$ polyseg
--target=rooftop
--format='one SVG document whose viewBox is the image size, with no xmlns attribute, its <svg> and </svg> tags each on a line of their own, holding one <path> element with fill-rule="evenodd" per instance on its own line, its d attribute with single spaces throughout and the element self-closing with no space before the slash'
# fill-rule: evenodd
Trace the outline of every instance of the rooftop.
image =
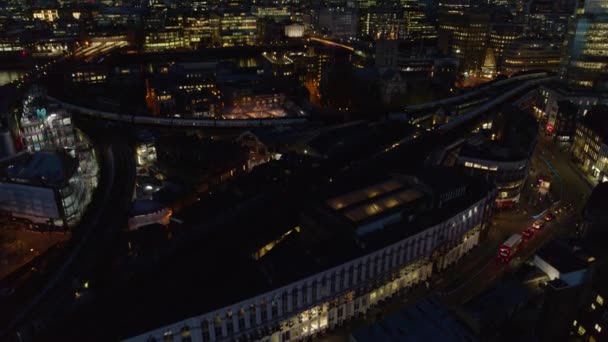
<svg viewBox="0 0 608 342">
<path fill-rule="evenodd" d="M 412 221 L 396 223 L 390 227 L 361 237 L 357 236 L 352 226 L 336 225 L 321 226 L 307 223 L 306 218 L 323 220 L 322 211 L 333 213 L 332 199 L 342 198 L 339 194 L 347 194 L 344 198 L 353 207 L 359 205 L 363 193 L 377 192 L 371 202 L 413 188 L 398 177 L 360 175 L 354 174 L 333 182 L 329 188 L 305 189 L 296 196 L 289 192 L 274 191 L 267 188 L 239 203 L 224 201 L 224 196 L 218 193 L 208 200 L 217 210 L 197 227 L 197 232 L 171 228 L 173 239 L 183 239 L 190 243 L 189 248 L 180 248 L 177 254 L 154 266 L 154 270 L 140 275 L 122 284 L 120 289 L 99 300 L 101 306 L 95 306 L 101 316 L 105 312 L 115 312 L 103 318 L 121 323 L 120 337 L 132 336 L 155 327 L 209 312 L 288 284 L 366 254 L 417 233 L 464 209 L 487 194 L 490 189 L 484 181 L 467 177 L 460 179 L 471 184 L 469 195 L 448 206 L 414 212 L 419 216 Z M 454 169 L 443 170 L 443 177 L 451 178 Z M 156 248 L 148 252 L 154 256 L 163 249 Z M 430 200 L 426 195 L 419 200 Z M 134 247 L 138 243 L 131 240 Z"/>
<path fill-rule="evenodd" d="M 397 341 L 445 341 L 449 342 L 468 341 L 474 341 L 476 340 L 470 332 L 459 322 L 449 312 L 439 301 L 437 298 L 428 298 L 421 301 L 415 305 L 390 316 L 381 321 L 370 326 L 360 328 L 354 331 L 351 335 L 352 340 L 358 342 Z"/>
<path fill-rule="evenodd" d="M 50 187 L 60 187 L 64 185 L 75 172 L 78 165 L 78 161 L 63 151 L 44 151 L 31 154 L 21 155 L 19 157 L 10 159 L 4 162 L 1 168 L 0 174 L 4 180 L 13 182 Z"/>
<path fill-rule="evenodd" d="M 424 195 L 419 191 L 410 187 L 397 179 L 390 179 L 381 183 L 370 186 L 363 189 L 353 191 L 330 199 L 325 202 L 336 211 L 356 223 L 378 216 L 392 209 L 421 198 Z"/>
<path fill-rule="evenodd" d="M 536 255 L 556 269 L 561 273 L 568 273 L 586 269 L 590 266 L 587 263 L 577 257 L 571 247 L 560 241 L 553 241 L 537 251 Z"/>
<path fill-rule="evenodd" d="M 538 125 L 535 120 L 528 114 L 511 106 L 504 106 L 499 115 L 494 121 L 492 131 L 497 140 L 493 140 L 485 134 L 478 135 L 468 140 L 461 149 L 459 155 L 463 157 L 467 157 L 500 161 L 516 161 L 527 158 L 531 155 L 537 139 Z"/>
<path fill-rule="evenodd" d="M 462 312 L 473 319 L 482 323 L 480 327 L 482 331 L 486 327 L 492 327 L 494 322 L 499 322 L 507 317 L 511 311 L 519 306 L 528 299 L 528 293 L 523 285 L 514 280 L 502 283 L 497 286 L 491 288 L 485 292 L 466 303 L 463 307 Z"/>
<path fill-rule="evenodd" d="M 306 143 L 310 154 L 329 159 L 333 161 L 349 161 L 360 158 L 362 156 L 373 154 L 385 147 L 407 136 L 414 130 L 410 125 L 387 121 L 370 123 L 361 121 L 354 121 L 346 124 L 331 126 L 319 129 Z"/>
<path fill-rule="evenodd" d="M 135 201 L 132 206 L 130 215 L 134 216 L 148 214 L 166 208 L 163 204 L 157 201 L 153 200 L 144 200 L 140 199 Z"/>
</svg>

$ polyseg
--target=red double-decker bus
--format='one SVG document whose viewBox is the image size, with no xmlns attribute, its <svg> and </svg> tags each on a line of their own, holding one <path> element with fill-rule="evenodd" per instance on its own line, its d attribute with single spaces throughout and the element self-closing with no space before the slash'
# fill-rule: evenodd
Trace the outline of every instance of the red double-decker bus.
<svg viewBox="0 0 608 342">
<path fill-rule="evenodd" d="M 514 234 L 502 244 L 500 245 L 498 254 L 498 258 L 504 262 L 508 263 L 516 252 L 520 245 L 522 241 L 522 236 L 519 234 Z"/>
</svg>

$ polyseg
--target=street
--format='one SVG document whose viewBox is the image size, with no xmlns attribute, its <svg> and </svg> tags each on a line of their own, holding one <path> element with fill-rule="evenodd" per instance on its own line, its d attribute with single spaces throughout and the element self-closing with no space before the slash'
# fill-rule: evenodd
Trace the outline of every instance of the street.
<svg viewBox="0 0 608 342">
<path fill-rule="evenodd" d="M 531 163 L 539 168 L 546 162 L 550 172 L 556 172 L 552 176 L 552 187 L 557 198 L 549 210 L 555 213 L 568 204 L 573 203 L 573 210 L 563 210 L 553 221 L 549 222 L 528 241 L 523 242 L 521 247 L 509 265 L 505 265 L 495 257 L 500 244 L 513 234 L 520 233 L 532 224 L 536 215 L 542 213 L 538 207 L 527 203 L 521 203 L 518 209 L 511 211 L 498 212 L 495 218 L 488 237 L 484 244 L 494 248 L 477 248 L 477 260 L 462 260 L 455 268 L 467 267 L 467 261 L 476 264 L 475 268 L 468 264 L 468 269 L 478 269 L 475 273 L 463 272 L 465 279 L 456 277 L 444 291 L 446 301 L 451 304 L 461 304 L 482 292 L 496 282 L 508 270 L 515 269 L 525 260 L 533 256 L 537 249 L 556 236 L 561 236 L 573 233 L 585 200 L 590 194 L 591 188 L 585 179 L 579 174 L 570 160 L 569 154 L 560 150 L 546 137 L 541 135 Z"/>
<path fill-rule="evenodd" d="M 591 191 L 591 186 L 575 167 L 570 158 L 569 152 L 560 150 L 548 137 L 541 135 L 532 159 L 533 174 L 551 175 L 553 204 L 533 201 L 523 201 L 514 209 L 496 212 L 487 239 L 465 256 L 454 266 L 433 277 L 431 291 L 421 287 L 414 288 L 403 298 L 397 298 L 361 319 L 350 322 L 344 327 L 336 329 L 318 339 L 325 342 L 348 342 L 350 331 L 362 326 L 368 325 L 406 307 L 437 290 L 448 306 L 458 306 L 486 290 L 498 282 L 505 273 L 517 269 L 524 261 L 533 256 L 536 250 L 555 237 L 574 233 L 576 224 L 580 219 L 580 213 Z M 520 233 L 527 228 L 535 221 L 534 217 L 548 209 L 554 212 L 572 202 L 574 207 L 569 210 L 562 210 L 553 221 L 549 222 L 529 240 L 524 242 L 509 264 L 505 264 L 496 258 L 498 246 L 513 234 Z M 523 196 L 535 196 L 538 190 L 528 184 L 536 182 L 536 178 L 530 178 Z"/>
</svg>

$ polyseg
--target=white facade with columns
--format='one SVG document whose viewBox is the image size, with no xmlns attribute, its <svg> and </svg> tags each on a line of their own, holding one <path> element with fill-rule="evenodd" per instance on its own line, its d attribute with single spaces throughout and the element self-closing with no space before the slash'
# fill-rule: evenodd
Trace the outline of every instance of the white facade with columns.
<svg viewBox="0 0 608 342">
<path fill-rule="evenodd" d="M 464 210 L 442 222 L 383 248 L 309 277 L 240 302 L 199 316 L 186 319 L 125 340 L 135 342 L 166 341 L 200 342 L 232 340 L 280 342 L 301 340 L 307 337 L 313 337 L 360 314 L 364 314 L 369 308 L 390 297 L 428 279 L 433 273 L 444 269 L 457 261 L 467 252 L 479 243 L 481 231 L 487 229 L 486 222 L 492 211 L 495 193 L 490 191 L 485 197 Z"/>
</svg>

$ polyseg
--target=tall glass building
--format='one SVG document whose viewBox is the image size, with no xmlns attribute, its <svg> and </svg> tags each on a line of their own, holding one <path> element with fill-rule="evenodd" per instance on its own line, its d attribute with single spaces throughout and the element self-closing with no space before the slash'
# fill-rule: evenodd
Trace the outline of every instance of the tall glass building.
<svg viewBox="0 0 608 342">
<path fill-rule="evenodd" d="M 564 56 L 564 74 L 570 87 L 575 88 L 582 88 L 603 91 L 608 91 L 608 0 L 581 0 L 569 25 L 567 44 Z"/>
</svg>

